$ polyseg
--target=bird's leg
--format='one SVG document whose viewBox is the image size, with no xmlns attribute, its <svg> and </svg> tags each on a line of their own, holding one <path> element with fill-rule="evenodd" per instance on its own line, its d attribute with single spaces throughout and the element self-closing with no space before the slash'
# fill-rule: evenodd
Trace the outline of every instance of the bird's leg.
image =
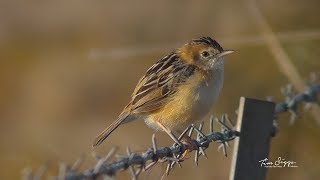
<svg viewBox="0 0 320 180">
<path fill-rule="evenodd" d="M 181 145 L 181 143 L 178 139 L 172 132 L 172 131 L 159 122 L 157 120 L 156 122 L 162 130 L 166 132 L 175 142 L 176 143 L 179 145 Z"/>
</svg>

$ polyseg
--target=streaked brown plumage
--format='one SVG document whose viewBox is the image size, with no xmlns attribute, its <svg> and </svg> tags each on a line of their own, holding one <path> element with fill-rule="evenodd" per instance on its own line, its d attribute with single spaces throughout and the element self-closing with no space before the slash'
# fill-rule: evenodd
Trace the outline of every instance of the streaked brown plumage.
<svg viewBox="0 0 320 180">
<path fill-rule="evenodd" d="M 202 37 L 193 40 L 172 52 L 158 61 L 151 67 L 147 71 L 145 75 L 140 79 L 132 95 L 132 99 L 119 116 L 117 120 L 115 121 L 97 137 L 93 145 L 96 146 L 102 143 L 119 125 L 139 119 L 145 120 L 146 124 L 155 129 L 161 129 L 167 132 L 179 132 L 191 124 L 201 120 L 210 110 L 214 102 L 217 98 L 222 87 L 223 81 L 223 75 L 224 67 L 223 56 L 232 52 L 231 50 L 225 50 L 215 41 L 209 37 Z"/>
</svg>

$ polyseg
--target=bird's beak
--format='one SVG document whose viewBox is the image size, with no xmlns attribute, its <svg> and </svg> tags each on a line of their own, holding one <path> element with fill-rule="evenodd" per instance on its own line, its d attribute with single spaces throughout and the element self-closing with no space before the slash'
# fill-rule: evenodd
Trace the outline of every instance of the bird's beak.
<svg viewBox="0 0 320 180">
<path fill-rule="evenodd" d="M 218 54 L 218 58 L 223 57 L 223 56 L 236 52 L 233 50 L 226 50 L 222 51 L 222 52 Z"/>
</svg>

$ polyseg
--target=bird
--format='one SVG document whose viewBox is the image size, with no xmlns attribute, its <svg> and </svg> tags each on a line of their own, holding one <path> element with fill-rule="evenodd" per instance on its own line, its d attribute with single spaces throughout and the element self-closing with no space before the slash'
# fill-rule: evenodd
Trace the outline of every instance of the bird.
<svg viewBox="0 0 320 180">
<path fill-rule="evenodd" d="M 138 120 L 144 120 L 148 126 L 156 130 L 161 130 L 165 132 L 176 141 L 174 133 L 180 133 L 192 124 L 202 121 L 206 115 L 210 112 L 214 103 L 218 98 L 224 82 L 224 62 L 225 56 L 234 52 L 233 50 L 224 50 L 219 43 L 210 37 L 203 36 L 198 38 L 193 39 L 180 47 L 175 49 L 152 65 L 140 79 L 135 88 L 131 97 L 131 101 L 124 108 L 116 120 L 104 130 L 96 137 L 92 146 L 94 147 L 99 145 L 108 138 L 111 133 L 121 125 Z"/>
</svg>

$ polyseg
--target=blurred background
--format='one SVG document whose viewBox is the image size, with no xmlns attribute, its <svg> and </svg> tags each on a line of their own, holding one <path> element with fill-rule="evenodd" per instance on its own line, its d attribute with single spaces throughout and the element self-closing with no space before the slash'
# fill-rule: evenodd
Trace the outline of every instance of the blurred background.
<svg viewBox="0 0 320 180">
<path fill-rule="evenodd" d="M 237 109 L 240 95 L 261 99 L 271 95 L 276 103 L 284 100 L 279 90 L 289 81 L 274 53 L 266 43 L 263 34 L 265 29 L 249 1 L 243 0 L 238 1 L 226 0 L 172 1 L 168 0 L 158 1 L 141 0 L 137 1 L 82 1 L 77 0 L 61 1 L 16 1 L 0 1 L 0 179 L 20 179 L 24 168 L 35 170 L 45 163 L 49 164 L 48 176 L 56 175 L 59 163 L 64 162 L 70 164 L 84 154 L 87 158 L 82 170 L 94 163 L 91 145 L 95 136 L 115 119 L 129 100 L 134 87 L 147 68 L 168 52 L 195 37 L 203 35 L 214 37 L 225 49 L 233 49 L 238 52 L 227 57 L 225 75 L 225 85 L 221 96 L 213 111 L 218 117 L 227 112 L 235 120 L 235 109 Z M 267 23 L 283 52 L 288 55 L 290 62 L 302 78 L 308 78 L 310 72 L 319 72 L 320 64 L 320 40 L 319 1 L 315 0 L 304 1 L 294 0 L 261 0 L 256 3 L 257 9 Z M 298 168 L 277 168 L 268 170 L 267 179 L 315 179 L 320 176 L 320 136 L 319 125 L 311 113 L 305 112 L 293 125 L 289 127 L 289 115 L 280 116 L 280 131 L 272 142 L 270 159 L 280 157 L 297 162 Z M 209 160 L 200 159 L 199 167 L 194 166 L 192 154 L 189 160 L 184 162 L 182 169 L 176 168 L 167 179 L 228 179 L 232 152 L 229 148 L 229 157 L 224 157 L 222 153 L 217 152 L 217 143 L 208 150 Z M 150 147 L 152 131 L 142 121 L 122 126 L 101 146 L 94 150 L 97 154 L 104 155 L 114 146 L 120 147 L 119 154 L 124 153 L 127 146 L 138 152 Z M 165 170 L 165 165 L 160 165 L 143 174 L 141 179 L 160 179 Z M 159 145 L 166 146 L 172 143 L 168 137 L 161 133 L 156 133 Z M 120 179 L 130 179 L 129 172 L 122 172 L 116 177 Z"/>
</svg>

